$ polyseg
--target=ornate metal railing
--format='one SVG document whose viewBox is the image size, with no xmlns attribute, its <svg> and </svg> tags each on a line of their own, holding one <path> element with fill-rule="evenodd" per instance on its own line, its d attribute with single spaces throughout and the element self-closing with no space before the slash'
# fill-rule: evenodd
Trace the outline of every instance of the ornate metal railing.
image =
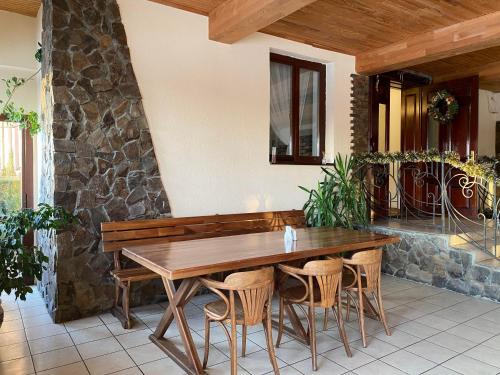
<svg viewBox="0 0 500 375">
<path fill-rule="evenodd" d="M 371 212 L 371 219 L 376 223 L 390 222 L 407 223 L 416 229 L 425 229 L 430 227 L 442 233 L 456 235 L 465 242 L 495 257 L 500 258 L 500 193 L 500 180 L 497 176 L 488 178 L 471 176 L 447 163 L 443 159 L 439 162 L 422 162 L 412 163 L 395 161 L 388 164 L 366 164 L 360 172 L 364 177 L 363 187 Z M 492 169 L 496 169 L 496 165 L 491 165 Z"/>
</svg>

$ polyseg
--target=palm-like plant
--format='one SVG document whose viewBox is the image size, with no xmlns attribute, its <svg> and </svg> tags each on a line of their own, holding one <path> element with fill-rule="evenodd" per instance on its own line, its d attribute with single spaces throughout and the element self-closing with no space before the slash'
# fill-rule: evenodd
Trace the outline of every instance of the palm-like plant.
<svg viewBox="0 0 500 375">
<path fill-rule="evenodd" d="M 332 168 L 322 168 L 324 175 L 323 181 L 319 181 L 316 189 L 308 189 L 302 186 L 298 186 L 310 195 L 303 207 L 308 225 L 317 227 L 322 226 L 353 228 L 358 225 L 366 226 L 368 222 L 367 205 L 363 192 L 362 183 L 357 173 L 357 166 L 354 159 L 350 156 L 343 157 L 339 154 L 337 154 Z"/>
</svg>

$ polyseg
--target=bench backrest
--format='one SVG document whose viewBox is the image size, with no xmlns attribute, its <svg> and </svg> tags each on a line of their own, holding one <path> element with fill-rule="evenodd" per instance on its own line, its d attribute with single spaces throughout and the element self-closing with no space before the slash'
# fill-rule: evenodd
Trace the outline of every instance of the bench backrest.
<svg viewBox="0 0 500 375">
<path fill-rule="evenodd" d="M 157 243 L 165 241 L 179 241 L 251 233 L 283 230 L 285 225 L 290 225 L 296 228 L 301 228 L 306 226 L 303 210 L 292 210 L 290 211 L 276 211 L 238 214 L 230 214 L 190 217 L 153 219 L 149 220 L 137 220 L 114 222 L 105 222 L 101 224 L 103 247 L 104 252 L 119 252 L 125 246 Z"/>
</svg>

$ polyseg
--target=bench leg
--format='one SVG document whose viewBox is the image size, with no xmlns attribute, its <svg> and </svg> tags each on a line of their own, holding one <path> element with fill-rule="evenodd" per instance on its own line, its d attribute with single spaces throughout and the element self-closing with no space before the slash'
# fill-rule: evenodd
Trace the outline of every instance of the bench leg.
<svg viewBox="0 0 500 375">
<path fill-rule="evenodd" d="M 129 299 L 130 301 L 130 289 L 131 281 L 124 282 L 120 282 L 119 280 L 115 280 L 115 297 L 114 306 L 110 312 L 122 323 L 123 328 L 128 329 L 132 328 L 132 320 L 130 316 Z M 121 295 L 121 307 L 120 304 L 120 293 Z"/>
<path fill-rule="evenodd" d="M 129 308 L 130 288 L 130 281 L 128 281 L 125 285 L 124 283 L 122 298 L 122 306 L 123 310 L 126 320 L 124 327 L 124 328 L 129 329 L 131 328 L 130 307 Z"/>
<path fill-rule="evenodd" d="M 114 306 L 115 308 L 118 307 L 120 296 L 120 283 L 119 281 L 115 279 L 115 297 Z"/>
</svg>

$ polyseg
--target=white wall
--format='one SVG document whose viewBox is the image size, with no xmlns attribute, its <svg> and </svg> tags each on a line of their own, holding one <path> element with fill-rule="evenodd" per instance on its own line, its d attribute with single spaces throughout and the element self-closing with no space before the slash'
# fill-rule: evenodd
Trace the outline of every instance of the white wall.
<svg viewBox="0 0 500 375">
<path fill-rule="evenodd" d="M 500 113 L 490 113 L 488 105 L 488 97 L 493 96 L 495 97 L 498 104 L 498 110 L 500 110 L 500 95 L 489 91 L 480 89 L 479 91 L 478 114 L 478 154 L 480 155 L 495 156 L 496 128 L 496 121 L 500 119 Z"/>
<path fill-rule="evenodd" d="M 39 66 L 34 57 L 36 51 L 38 47 L 37 42 L 40 41 L 41 21 L 41 14 L 36 18 L 21 15 L 14 13 L 4 11 L 0 11 L 0 78 L 7 79 L 15 76 L 19 78 L 27 78 L 31 76 L 38 70 Z M 22 106 L 27 112 L 33 110 L 39 112 L 40 106 L 39 83 L 39 77 L 36 77 L 17 90 L 13 99 L 14 103 L 18 106 Z M 38 170 L 37 165 L 37 137 L 35 137 L 33 143 L 34 177 L 34 194 L 35 206 L 37 203 Z M 0 100 L 6 99 L 4 82 L 0 82 Z"/>
<path fill-rule="evenodd" d="M 298 166 L 270 165 L 268 160 L 269 134 L 269 54 L 271 50 L 308 58 L 327 63 L 327 115 L 326 148 L 328 153 L 348 153 L 350 145 L 350 75 L 354 70 L 354 57 L 323 50 L 258 33 L 230 46 L 208 40 L 208 22 L 206 17 L 146 1 L 119 0 L 135 72 L 140 86 L 162 176 L 174 216 L 301 208 L 306 198 L 305 194 L 298 189 L 297 185 L 314 186 L 320 175 L 320 166 Z"/>
<path fill-rule="evenodd" d="M 4 11 L 0 11 L 0 78 L 8 78 L 15 76 L 22 78 L 26 78 L 32 75 L 37 69 L 37 64 L 34 58 L 36 50 L 36 43 L 37 21 L 35 18 Z M 15 95 L 15 102 L 25 107 L 26 110 L 37 110 L 37 102 L 36 81 L 31 81 L 17 91 Z M 4 86 L 2 81 L 0 92 L 0 99 L 5 100 Z"/>
</svg>

